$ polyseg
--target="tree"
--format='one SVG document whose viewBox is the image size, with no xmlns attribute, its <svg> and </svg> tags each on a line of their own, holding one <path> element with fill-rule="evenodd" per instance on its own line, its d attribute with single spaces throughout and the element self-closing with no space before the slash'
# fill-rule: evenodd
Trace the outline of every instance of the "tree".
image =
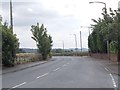
<svg viewBox="0 0 120 90">
<path fill-rule="evenodd" d="M 96 23 L 93 25 L 92 24 L 93 28 L 92 27 L 93 31 L 89 37 L 88 40 L 88 44 L 91 51 L 97 53 L 95 52 L 100 53 L 107 53 L 107 41 L 109 41 L 110 52 L 118 53 L 118 61 L 120 61 L 120 13 L 118 13 L 118 10 L 114 10 L 114 12 L 110 7 L 110 11 L 109 15 L 107 12 L 107 14 L 104 12 L 102 13 L 103 17 L 103 19 L 99 18 L 98 20 L 94 20 L 94 19 L 92 20 Z"/>
<path fill-rule="evenodd" d="M 12 33 L 12 31 L 8 26 L 6 22 L 5 22 L 3 26 L 2 24 L 2 64 L 5 66 L 14 66 L 15 56 L 16 58 L 16 53 L 19 47 L 19 43 L 17 37 L 16 39 L 16 35 Z"/>
<path fill-rule="evenodd" d="M 36 44 L 38 48 L 38 52 L 42 55 L 43 60 L 46 60 L 48 56 L 48 54 L 51 58 L 51 53 L 52 41 L 52 37 L 51 36 L 47 34 L 47 29 L 43 27 L 45 26 L 42 24 L 40 28 L 39 25 L 39 24 L 38 22 L 36 26 L 34 25 L 31 26 L 31 30 L 33 35 L 32 39 L 36 41 Z"/>
</svg>

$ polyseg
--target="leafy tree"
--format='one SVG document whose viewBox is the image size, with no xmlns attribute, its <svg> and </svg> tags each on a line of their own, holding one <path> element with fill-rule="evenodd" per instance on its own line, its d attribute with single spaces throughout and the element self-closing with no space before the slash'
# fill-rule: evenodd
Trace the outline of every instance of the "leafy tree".
<svg viewBox="0 0 120 90">
<path fill-rule="evenodd" d="M 114 25 L 112 27 L 114 28 L 111 30 L 114 30 L 114 36 L 113 40 L 116 41 L 117 45 L 118 55 L 118 60 L 120 63 L 120 10 L 114 10 L 114 13 L 111 9 L 111 14 L 113 18 L 113 20 L 114 20 L 112 25 Z"/>
<path fill-rule="evenodd" d="M 40 28 L 39 25 L 39 24 L 38 22 L 36 26 L 34 25 L 31 26 L 31 30 L 33 35 L 32 39 L 35 40 L 38 48 L 38 52 L 42 55 L 43 60 L 46 60 L 48 56 L 48 54 L 51 58 L 51 53 L 52 41 L 52 37 L 51 36 L 47 34 L 47 29 L 43 27 L 45 26 L 42 24 Z"/>
<path fill-rule="evenodd" d="M 92 21 L 96 23 L 93 26 L 92 24 L 93 28 L 92 27 L 93 31 L 89 37 L 88 38 L 88 45 L 90 49 L 91 52 L 103 53 L 107 53 L 107 41 L 109 41 L 110 52 L 114 53 L 112 52 L 117 53 L 118 51 L 118 61 L 120 61 L 120 13 L 118 13 L 118 10 L 114 10 L 114 12 L 110 7 L 110 12 L 109 14 L 104 12 L 102 13 L 103 17 L 102 19 L 100 18 L 97 20 L 92 19 L 94 20 Z"/>
<path fill-rule="evenodd" d="M 19 45 L 18 40 L 16 37 L 16 35 L 12 33 L 12 31 L 8 26 L 6 22 L 5 22 L 3 26 L 2 24 L 2 64 L 5 66 L 14 66 L 15 56 L 16 58 L 16 53 L 18 49 Z"/>
</svg>

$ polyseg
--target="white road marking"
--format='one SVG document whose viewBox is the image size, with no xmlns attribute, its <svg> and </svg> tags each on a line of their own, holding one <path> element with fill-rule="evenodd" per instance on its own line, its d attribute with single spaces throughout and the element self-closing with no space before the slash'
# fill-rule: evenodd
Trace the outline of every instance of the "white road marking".
<svg viewBox="0 0 120 90">
<path fill-rule="evenodd" d="M 11 88 L 16 88 L 21 86 L 27 83 L 28 82 L 24 82 L 20 84 L 13 87 Z"/>
<path fill-rule="evenodd" d="M 42 75 L 37 77 L 36 79 L 43 77 L 49 74 L 50 73 L 46 73 Z"/>
<path fill-rule="evenodd" d="M 105 70 L 109 72 L 109 71 L 106 67 Z"/>
<path fill-rule="evenodd" d="M 63 67 L 68 65 L 64 64 Z"/>
<path fill-rule="evenodd" d="M 54 70 L 52 71 L 56 71 L 60 69 L 61 68 L 58 68 Z"/>
<path fill-rule="evenodd" d="M 115 81 L 111 73 L 109 74 L 112 80 L 113 84 L 113 85 L 116 89 L 117 86 Z"/>
<path fill-rule="evenodd" d="M 70 62 L 66 63 L 69 64 L 69 63 Z"/>
</svg>

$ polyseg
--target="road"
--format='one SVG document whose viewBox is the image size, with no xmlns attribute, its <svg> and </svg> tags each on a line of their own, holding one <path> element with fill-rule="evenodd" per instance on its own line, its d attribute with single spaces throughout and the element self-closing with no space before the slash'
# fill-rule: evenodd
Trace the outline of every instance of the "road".
<svg viewBox="0 0 120 90">
<path fill-rule="evenodd" d="M 2 80 L 3 84 L 2 83 L 3 88 L 114 88 L 116 87 L 118 82 L 117 81 L 118 76 L 112 74 L 104 67 L 103 67 L 99 61 L 88 57 L 75 57 L 57 56 L 59 57 L 55 57 L 54 56 L 55 60 L 41 65 L 29 68 L 16 72 L 6 74 L 2 76 Z"/>
</svg>

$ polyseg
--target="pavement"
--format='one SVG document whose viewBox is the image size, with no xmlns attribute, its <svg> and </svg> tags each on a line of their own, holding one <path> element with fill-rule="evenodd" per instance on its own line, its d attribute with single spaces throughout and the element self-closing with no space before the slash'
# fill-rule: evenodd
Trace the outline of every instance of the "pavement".
<svg viewBox="0 0 120 90">
<path fill-rule="evenodd" d="M 120 76 L 120 70 L 119 72 L 120 68 L 120 63 L 119 63 L 116 61 L 107 60 L 103 59 L 94 59 L 100 61 L 102 65 L 108 69 L 112 74 L 115 74 Z M 91 56 L 91 58 L 92 58 L 92 57 Z"/>
<path fill-rule="evenodd" d="M 115 62 L 111 62 L 107 64 L 106 65 L 106 66 L 109 70 L 111 73 L 116 74 L 120 76 L 120 70 L 119 72 L 120 68 L 120 63 Z"/>
<path fill-rule="evenodd" d="M 3 74 L 1 75 L 5 74 L 15 72 L 29 68 L 34 67 L 39 65 L 44 64 L 51 61 L 54 61 L 54 58 L 44 61 L 42 61 L 30 62 L 23 64 L 16 65 L 13 67 L 8 67 L 10 68 L 6 67 L 2 67 L 2 73 L 0 73 L 0 75 Z"/>
</svg>

